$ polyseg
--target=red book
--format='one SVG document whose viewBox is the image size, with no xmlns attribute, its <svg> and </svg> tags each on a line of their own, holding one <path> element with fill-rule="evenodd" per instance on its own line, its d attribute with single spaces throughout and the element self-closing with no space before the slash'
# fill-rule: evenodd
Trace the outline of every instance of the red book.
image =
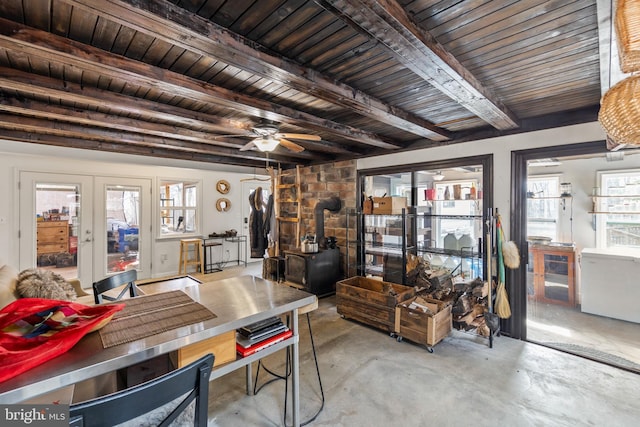
<svg viewBox="0 0 640 427">
<path fill-rule="evenodd" d="M 292 336 L 292 330 L 287 330 L 276 335 L 262 341 L 257 342 L 250 346 L 245 347 L 238 343 L 236 343 L 236 347 L 237 353 L 244 357 L 254 354 L 254 353 L 267 347 L 287 339 Z"/>
</svg>

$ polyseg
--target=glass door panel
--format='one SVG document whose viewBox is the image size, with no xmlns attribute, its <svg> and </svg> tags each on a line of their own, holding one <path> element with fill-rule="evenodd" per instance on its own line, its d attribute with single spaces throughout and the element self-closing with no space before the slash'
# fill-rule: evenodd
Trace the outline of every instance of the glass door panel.
<svg viewBox="0 0 640 427">
<path fill-rule="evenodd" d="M 140 197 L 141 187 L 128 187 L 116 185 L 117 186 L 107 186 L 105 199 L 107 224 L 106 235 L 107 273 L 115 273 L 138 268 L 139 264 Z"/>
<path fill-rule="evenodd" d="M 148 278 L 151 274 L 151 226 L 152 222 L 151 203 L 151 181 L 146 179 L 114 178 L 96 177 L 96 224 L 100 224 L 101 231 L 95 233 L 96 245 L 96 280 L 124 271 L 134 269 L 138 270 L 138 278 Z"/>
<path fill-rule="evenodd" d="M 568 259 L 567 255 L 548 254 L 544 254 L 544 298 L 568 303 L 569 301 L 569 276 Z"/>
</svg>

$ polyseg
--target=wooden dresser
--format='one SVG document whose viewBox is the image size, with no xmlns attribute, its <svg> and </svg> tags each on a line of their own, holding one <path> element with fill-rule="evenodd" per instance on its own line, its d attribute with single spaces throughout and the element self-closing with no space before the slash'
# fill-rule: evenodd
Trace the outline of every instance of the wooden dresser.
<svg viewBox="0 0 640 427">
<path fill-rule="evenodd" d="M 69 225 L 68 221 L 43 221 L 37 223 L 37 254 L 39 255 L 53 253 L 63 253 L 68 252 L 69 246 Z"/>
</svg>

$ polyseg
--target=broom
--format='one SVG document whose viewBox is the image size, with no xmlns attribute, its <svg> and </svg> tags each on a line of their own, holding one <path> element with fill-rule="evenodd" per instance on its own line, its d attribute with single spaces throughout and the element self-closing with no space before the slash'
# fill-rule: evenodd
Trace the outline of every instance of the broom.
<svg viewBox="0 0 640 427">
<path fill-rule="evenodd" d="M 500 216 L 498 214 L 497 227 L 497 244 L 498 266 L 498 286 L 496 292 L 496 296 L 495 309 L 496 313 L 500 318 L 505 319 L 509 318 L 511 315 L 511 311 L 505 284 L 505 267 L 503 255 L 503 244 L 504 236 L 502 228 Z"/>
<path fill-rule="evenodd" d="M 509 302 L 508 297 L 504 283 L 500 282 L 498 285 L 496 293 L 496 314 L 502 319 L 508 319 L 511 315 L 511 311 Z"/>
</svg>

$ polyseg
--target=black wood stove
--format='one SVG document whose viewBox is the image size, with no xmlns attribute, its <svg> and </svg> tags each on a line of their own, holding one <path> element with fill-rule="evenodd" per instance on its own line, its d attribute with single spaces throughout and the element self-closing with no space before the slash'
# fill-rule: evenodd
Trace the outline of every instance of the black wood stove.
<svg viewBox="0 0 640 427">
<path fill-rule="evenodd" d="M 324 209 L 337 213 L 341 208 L 341 202 L 339 198 L 333 197 L 329 199 L 317 202 L 314 211 L 316 223 L 316 240 L 320 249 L 314 253 L 304 253 L 299 250 L 293 250 L 285 251 L 285 280 L 302 285 L 306 291 L 321 296 L 335 293 L 335 284 L 340 278 L 340 253 L 339 248 L 335 247 L 335 239 L 324 239 Z M 327 240 L 331 242 L 328 246 Z"/>
<path fill-rule="evenodd" d="M 335 293 L 335 284 L 340 278 L 339 266 L 340 252 L 338 248 L 328 248 L 315 253 L 303 253 L 299 251 L 285 251 L 285 280 L 302 285 L 306 291 L 321 296 L 327 295 Z"/>
</svg>

